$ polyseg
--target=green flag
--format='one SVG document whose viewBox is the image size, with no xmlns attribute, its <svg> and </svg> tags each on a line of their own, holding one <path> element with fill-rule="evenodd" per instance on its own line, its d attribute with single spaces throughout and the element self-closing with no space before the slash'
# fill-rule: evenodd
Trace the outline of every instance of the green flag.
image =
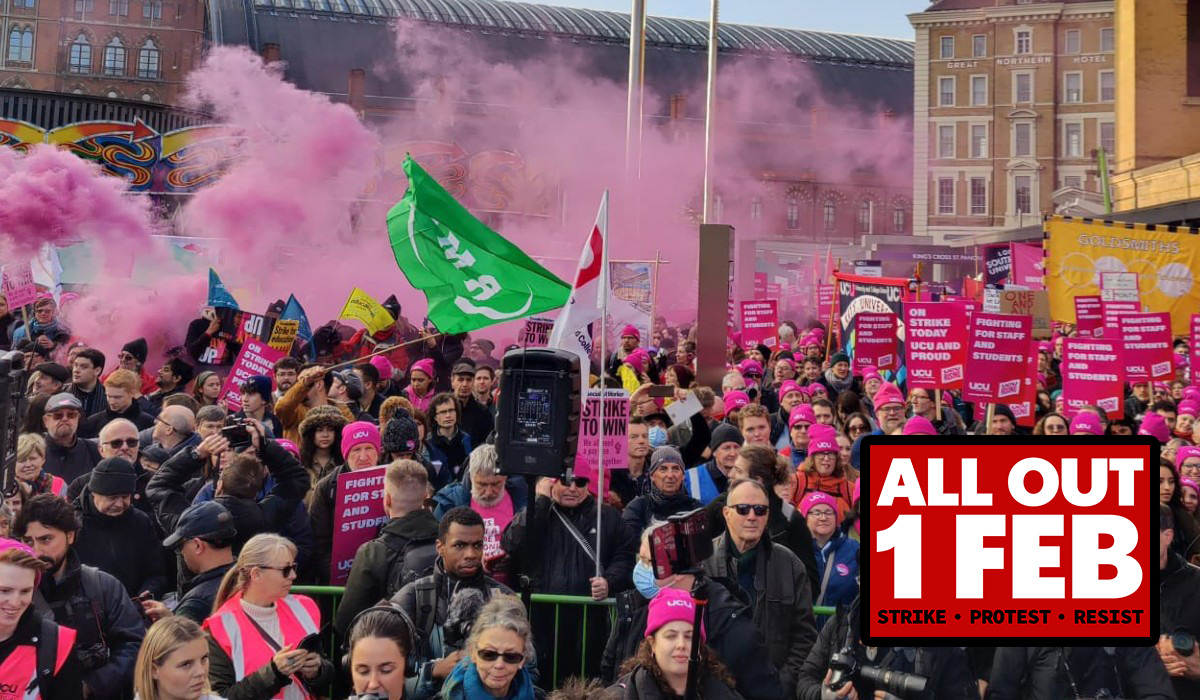
<svg viewBox="0 0 1200 700">
<path fill-rule="evenodd" d="M 409 156 L 402 165 L 410 183 L 404 197 L 389 212 L 387 218 L 390 241 L 397 263 L 411 285 L 424 292 L 427 298 L 428 316 L 440 332 L 448 333 L 465 332 L 563 307 L 570 295 L 570 286 L 539 265 L 517 247 L 476 219 Z"/>
</svg>

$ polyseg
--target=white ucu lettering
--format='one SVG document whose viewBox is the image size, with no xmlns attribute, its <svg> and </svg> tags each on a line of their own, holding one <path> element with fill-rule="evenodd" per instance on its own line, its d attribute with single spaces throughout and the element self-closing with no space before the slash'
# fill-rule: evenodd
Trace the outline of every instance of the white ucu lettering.
<svg viewBox="0 0 1200 700">
<path fill-rule="evenodd" d="M 675 599 L 666 601 L 667 607 L 685 607 L 690 609 L 692 605 L 690 601 L 686 600 Z"/>
</svg>

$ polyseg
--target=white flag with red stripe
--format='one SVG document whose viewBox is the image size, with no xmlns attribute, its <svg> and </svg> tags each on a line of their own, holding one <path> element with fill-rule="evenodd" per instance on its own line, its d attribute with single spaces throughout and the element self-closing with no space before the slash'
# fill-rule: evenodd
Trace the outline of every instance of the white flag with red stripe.
<svg viewBox="0 0 1200 700">
<path fill-rule="evenodd" d="M 590 372 L 590 357 L 594 347 L 592 324 L 604 319 L 609 293 L 609 278 L 607 249 L 608 219 L 608 191 L 604 192 L 595 224 L 582 249 L 570 299 L 555 321 L 548 343 L 549 347 L 561 349 L 579 355 L 581 360 L 581 375 L 586 378 Z"/>
</svg>

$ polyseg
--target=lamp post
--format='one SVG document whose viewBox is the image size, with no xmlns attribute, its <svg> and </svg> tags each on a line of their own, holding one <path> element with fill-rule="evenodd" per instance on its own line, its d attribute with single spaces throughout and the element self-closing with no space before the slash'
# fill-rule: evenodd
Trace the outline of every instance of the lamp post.
<svg viewBox="0 0 1200 700">
<path fill-rule="evenodd" d="M 713 213 L 712 170 L 715 117 L 718 39 L 719 0 L 711 0 L 711 5 L 707 70 L 707 91 L 705 121 L 705 141 L 703 191 L 703 209 L 702 219 L 704 224 L 715 223 L 712 219 Z"/>
</svg>

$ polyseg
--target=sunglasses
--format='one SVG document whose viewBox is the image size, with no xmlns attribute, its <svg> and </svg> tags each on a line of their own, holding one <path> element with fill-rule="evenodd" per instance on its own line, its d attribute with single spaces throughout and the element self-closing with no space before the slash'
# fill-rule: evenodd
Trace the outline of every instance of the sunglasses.
<svg viewBox="0 0 1200 700">
<path fill-rule="evenodd" d="M 752 512 L 759 517 L 765 517 L 768 513 L 769 509 L 769 505 L 751 504 L 738 504 L 729 507 L 733 509 L 739 516 L 746 517 Z"/>
<path fill-rule="evenodd" d="M 116 439 L 108 441 L 104 443 L 112 449 L 118 449 L 123 446 L 130 448 L 133 448 L 139 446 L 140 442 L 138 438 L 128 438 L 124 439 Z"/>
<path fill-rule="evenodd" d="M 575 477 L 572 479 L 568 479 L 565 477 L 560 477 L 559 482 L 565 487 L 569 487 L 573 486 L 577 488 L 586 488 L 589 483 L 589 479 L 585 477 Z"/>
<path fill-rule="evenodd" d="M 294 563 L 284 567 L 275 567 L 262 565 L 257 568 L 276 571 L 279 571 L 284 578 L 289 578 L 297 572 L 297 565 Z"/>
<path fill-rule="evenodd" d="M 53 420 L 60 421 L 73 419 L 79 417 L 79 412 L 74 410 L 65 410 L 63 411 L 56 411 L 49 414 Z"/>
<path fill-rule="evenodd" d="M 523 653 L 513 652 L 504 652 L 502 653 L 492 649 L 480 649 L 476 651 L 478 655 L 483 661 L 490 663 L 494 662 L 501 657 L 506 664 L 514 665 L 523 662 L 525 657 Z"/>
</svg>

